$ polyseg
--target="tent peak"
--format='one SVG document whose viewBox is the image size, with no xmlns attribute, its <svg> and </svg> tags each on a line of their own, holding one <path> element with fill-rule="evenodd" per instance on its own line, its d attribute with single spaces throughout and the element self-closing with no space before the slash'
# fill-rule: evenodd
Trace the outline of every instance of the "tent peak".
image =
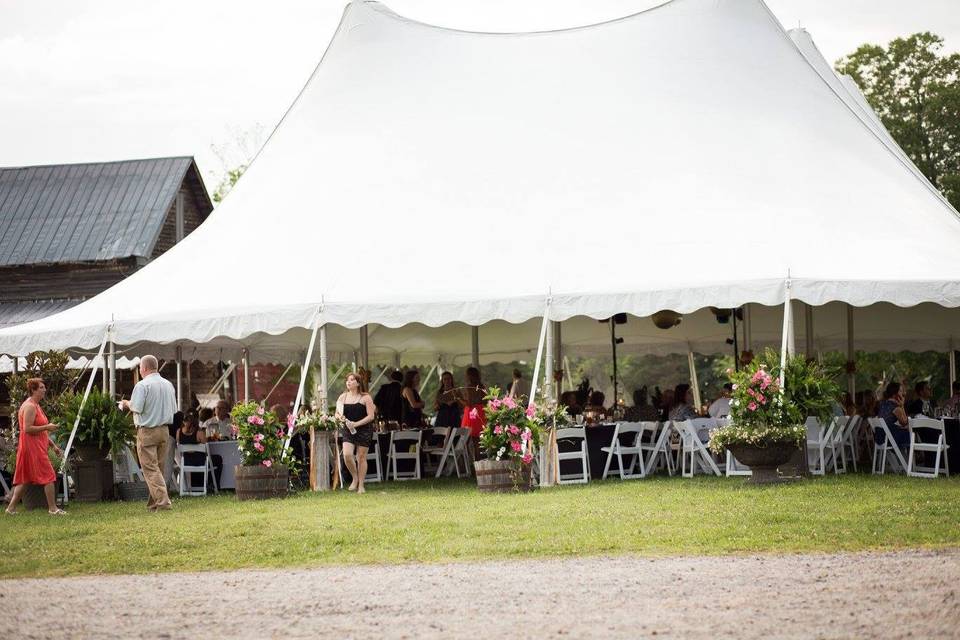
<svg viewBox="0 0 960 640">
<path fill-rule="evenodd" d="M 481 36 L 536 36 L 577 31 L 602 27 L 626 21 L 675 3 L 688 2 L 692 0 L 661 0 L 653 6 L 630 14 L 594 23 L 561 28 L 529 31 L 502 32 L 496 31 L 476 31 L 443 26 L 420 21 L 400 15 L 378 0 L 352 0 L 351 6 L 374 11 L 398 21 L 417 26 L 457 34 Z"/>
</svg>

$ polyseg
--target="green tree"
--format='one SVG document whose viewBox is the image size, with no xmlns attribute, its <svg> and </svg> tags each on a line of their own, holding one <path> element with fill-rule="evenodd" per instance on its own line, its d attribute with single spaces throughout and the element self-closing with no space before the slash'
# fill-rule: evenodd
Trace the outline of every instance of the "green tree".
<svg viewBox="0 0 960 640">
<path fill-rule="evenodd" d="M 218 184 L 212 196 L 212 200 L 217 204 L 221 203 L 226 196 L 232 189 L 248 167 L 245 163 L 235 168 L 227 171 L 227 173 Z"/>
<path fill-rule="evenodd" d="M 925 31 L 891 41 L 887 47 L 865 44 L 836 63 L 836 70 L 853 78 L 892 136 L 934 186 L 940 189 L 954 206 L 960 208 L 960 53 L 943 54 L 943 38 Z"/>
</svg>

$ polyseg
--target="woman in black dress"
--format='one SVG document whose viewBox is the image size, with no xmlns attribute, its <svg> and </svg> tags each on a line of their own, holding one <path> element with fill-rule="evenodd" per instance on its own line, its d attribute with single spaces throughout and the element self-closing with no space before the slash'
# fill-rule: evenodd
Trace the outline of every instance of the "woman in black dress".
<svg viewBox="0 0 960 640">
<path fill-rule="evenodd" d="M 363 380 L 358 373 L 349 373 L 346 379 L 346 390 L 337 400 L 337 414 L 345 420 L 345 426 L 342 430 L 343 450 L 344 461 L 352 478 L 349 490 L 364 493 L 364 480 L 367 470 L 366 456 L 374 434 L 372 423 L 375 415 L 375 406 L 371 397 L 366 391 Z"/>
<path fill-rule="evenodd" d="M 456 428 L 460 427 L 462 418 L 462 411 L 455 392 L 455 382 L 452 372 L 447 371 L 441 375 L 440 382 L 435 402 L 436 419 L 435 426 L 439 428 Z"/>
<path fill-rule="evenodd" d="M 401 422 L 406 428 L 416 429 L 421 427 L 423 423 L 423 409 L 425 404 L 421 399 L 418 390 L 420 379 L 419 372 L 415 369 L 410 369 L 405 372 L 401 395 L 403 401 Z"/>
</svg>

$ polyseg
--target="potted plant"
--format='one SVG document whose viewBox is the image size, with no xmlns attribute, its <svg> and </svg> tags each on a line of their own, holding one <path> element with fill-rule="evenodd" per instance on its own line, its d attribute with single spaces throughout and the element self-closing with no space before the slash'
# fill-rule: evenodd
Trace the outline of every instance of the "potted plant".
<svg viewBox="0 0 960 640">
<path fill-rule="evenodd" d="M 295 424 L 297 432 L 309 435 L 311 457 L 310 464 L 310 489 L 325 491 L 331 488 L 330 476 L 331 462 L 331 447 L 336 431 L 345 425 L 343 418 L 319 412 L 308 412 L 296 420 Z"/>
<path fill-rule="evenodd" d="M 787 359 L 784 388 L 779 385 L 779 359 L 775 351 L 767 350 L 763 356 L 753 361 L 738 372 L 727 370 L 733 386 L 731 403 L 730 424 L 711 431 L 710 448 L 718 455 L 729 449 L 735 458 L 752 469 L 751 483 L 762 484 L 781 481 L 777 468 L 787 462 L 799 449 L 805 458 L 806 437 L 805 420 L 808 415 L 820 415 L 823 409 L 828 410 L 836 392 L 836 385 L 829 373 L 818 364 L 798 355 Z"/>
<path fill-rule="evenodd" d="M 241 500 L 283 497 L 287 494 L 291 469 L 295 464 L 292 454 L 292 448 L 285 445 L 286 431 L 274 414 L 255 402 L 238 403 L 231 412 L 233 432 L 237 437 L 242 463 L 235 467 L 236 497 Z"/>
<path fill-rule="evenodd" d="M 480 445 L 488 458 L 474 463 L 479 491 L 491 492 L 528 491 L 532 488 L 531 478 L 534 448 L 541 444 L 541 426 L 535 419 L 536 407 L 528 408 L 508 397 L 500 398 L 498 388 L 492 386 L 487 396 L 485 409 L 486 423 L 480 437 Z"/>
<path fill-rule="evenodd" d="M 81 413 L 82 394 L 67 391 L 58 398 L 55 420 L 59 427 L 56 433 L 57 442 L 66 443 L 79 413 L 79 420 L 74 438 L 71 458 L 68 462 L 75 474 L 77 485 L 77 499 L 83 501 L 95 501 L 112 497 L 113 491 L 113 464 L 108 455 L 114 459 L 123 454 L 125 448 L 133 445 L 137 437 L 131 414 L 120 411 L 110 396 L 94 388 L 89 395 Z"/>
</svg>

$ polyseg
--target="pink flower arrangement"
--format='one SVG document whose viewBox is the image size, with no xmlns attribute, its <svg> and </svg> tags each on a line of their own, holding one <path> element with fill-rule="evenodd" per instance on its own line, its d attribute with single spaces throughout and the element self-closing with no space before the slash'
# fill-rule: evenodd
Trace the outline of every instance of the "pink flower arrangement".
<svg viewBox="0 0 960 640">
<path fill-rule="evenodd" d="M 265 449 L 264 445 L 261 442 L 257 441 L 253 444 L 254 449 L 258 450 L 257 451 L 262 453 Z"/>
<path fill-rule="evenodd" d="M 748 409 L 751 411 L 756 411 L 758 407 L 756 403 L 751 401 L 748 405 Z"/>
<path fill-rule="evenodd" d="M 513 440 L 509 443 L 511 447 L 514 452 L 520 452 L 522 448 L 522 446 L 520 442 L 515 440 Z"/>
<path fill-rule="evenodd" d="M 533 458 L 533 454 L 529 452 L 528 452 L 522 456 L 521 460 L 523 464 L 529 464 L 532 462 Z"/>
<path fill-rule="evenodd" d="M 468 415 L 471 420 L 475 420 L 479 417 L 479 413 L 475 407 L 469 411 Z"/>
<path fill-rule="evenodd" d="M 504 431 L 502 426 L 498 425 L 497 424 L 494 428 L 494 433 L 497 435 L 502 435 Z"/>
<path fill-rule="evenodd" d="M 267 460 L 263 460 L 262 465 L 269 468 L 270 467 L 271 467 L 273 463 L 271 459 L 265 459 Z"/>
</svg>

